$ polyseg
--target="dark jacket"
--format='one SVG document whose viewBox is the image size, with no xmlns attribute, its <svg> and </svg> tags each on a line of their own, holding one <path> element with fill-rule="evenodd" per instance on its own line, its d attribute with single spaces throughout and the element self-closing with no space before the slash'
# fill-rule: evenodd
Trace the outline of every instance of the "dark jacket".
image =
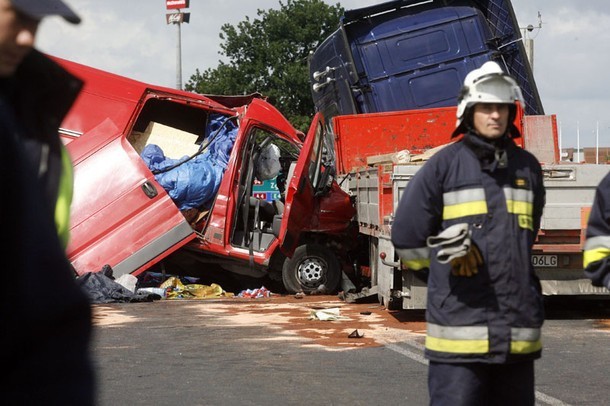
<svg viewBox="0 0 610 406">
<path fill-rule="evenodd" d="M 590 278 L 594 286 L 603 286 L 610 289 L 610 172 L 604 178 L 597 187 L 586 230 L 586 238 L 584 247 L 583 262 L 585 269 L 585 275 Z"/>
<path fill-rule="evenodd" d="M 461 140 L 437 152 L 416 174 L 408 184 L 397 208 L 392 226 L 392 241 L 403 263 L 413 269 L 429 269 L 427 297 L 427 323 L 426 356 L 432 360 L 442 362 L 472 362 L 503 363 L 536 358 L 541 354 L 540 330 L 544 319 L 543 299 L 540 284 L 531 264 L 532 245 L 539 228 L 545 197 L 541 166 L 533 155 L 517 146 L 508 138 L 502 138 L 497 151 L 505 151 L 506 155 L 497 154 L 495 146 L 468 132 Z M 472 241 L 481 251 L 484 263 L 472 277 L 456 276 L 451 273 L 451 265 L 438 262 L 436 258 L 438 248 L 428 249 L 426 241 L 429 236 L 434 236 L 451 226 L 460 223 L 467 223 L 472 234 Z"/>
<path fill-rule="evenodd" d="M 0 227 L 5 233 L 6 244 L 1 245 L 6 287 L 3 293 L 0 320 L 3 326 L 0 336 L 0 363 L 5 366 L 6 374 L 0 385 L 0 391 L 6 404 L 49 404 L 86 405 L 94 403 L 94 377 L 89 351 L 92 327 L 90 302 L 84 292 L 76 285 L 74 276 L 57 233 L 54 216 L 54 207 L 61 168 L 61 153 L 58 127 L 78 93 L 81 83 L 41 53 L 35 51 L 23 62 L 13 81 L 3 82 L 0 96 L 0 131 L 1 135 L 0 156 L 0 175 L 4 193 L 0 209 Z"/>
<path fill-rule="evenodd" d="M 28 157 L 32 166 L 37 168 L 37 174 L 46 197 L 45 201 L 52 205 L 48 208 L 54 214 L 55 206 L 58 196 L 59 184 L 62 173 L 62 157 L 61 142 L 58 136 L 58 128 L 77 97 L 83 85 L 82 81 L 69 73 L 56 63 L 37 51 L 32 51 L 16 72 L 12 88 L 12 97 L 19 123 L 23 128 L 20 135 L 25 141 Z"/>
</svg>

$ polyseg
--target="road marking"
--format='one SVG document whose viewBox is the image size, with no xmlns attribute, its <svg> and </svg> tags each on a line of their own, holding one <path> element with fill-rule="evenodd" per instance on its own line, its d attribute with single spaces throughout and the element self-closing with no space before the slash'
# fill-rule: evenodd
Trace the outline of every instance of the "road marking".
<svg viewBox="0 0 610 406">
<path fill-rule="evenodd" d="M 536 390 L 535 394 L 537 401 L 543 402 L 543 404 L 547 404 L 553 406 L 570 406 L 570 404 L 550 396 Z"/>
<path fill-rule="evenodd" d="M 394 344 L 389 343 L 385 344 L 386 348 L 396 352 L 424 365 L 428 365 L 429 361 L 421 354 L 424 346 L 414 341 L 407 341 L 402 343 L 417 349 L 417 353 Z M 538 391 L 536 391 L 535 394 L 536 400 L 546 405 L 557 406 L 570 406 L 570 404 Z"/>
<path fill-rule="evenodd" d="M 414 360 L 424 365 L 428 365 L 428 360 L 424 356 L 419 353 L 414 352 L 403 348 L 397 345 L 393 344 L 386 344 L 386 348 L 387 348 L 398 353 Z M 413 343 L 407 342 L 405 344 L 416 347 Z M 422 351 L 419 348 L 417 349 Z"/>
</svg>

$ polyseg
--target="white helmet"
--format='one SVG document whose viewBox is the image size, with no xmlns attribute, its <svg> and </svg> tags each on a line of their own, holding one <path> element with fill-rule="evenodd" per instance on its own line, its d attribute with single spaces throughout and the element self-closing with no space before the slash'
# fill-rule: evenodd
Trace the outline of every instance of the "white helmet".
<svg viewBox="0 0 610 406">
<path fill-rule="evenodd" d="M 456 130 L 454 131 L 453 136 L 461 133 L 466 130 L 464 121 L 467 112 L 474 104 L 481 103 L 500 103 L 507 104 L 524 103 L 520 87 L 514 79 L 503 72 L 501 68 L 496 62 L 488 61 L 479 68 L 472 71 L 466 76 L 463 86 L 458 97 L 457 116 Z"/>
</svg>

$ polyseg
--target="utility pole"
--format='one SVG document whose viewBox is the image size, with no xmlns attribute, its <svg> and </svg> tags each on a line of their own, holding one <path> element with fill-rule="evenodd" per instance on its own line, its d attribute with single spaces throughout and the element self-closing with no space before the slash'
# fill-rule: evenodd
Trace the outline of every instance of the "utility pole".
<svg viewBox="0 0 610 406">
<path fill-rule="evenodd" d="M 182 66 L 181 43 L 181 23 L 189 23 L 190 17 L 190 13 L 182 13 L 180 9 L 189 7 L 189 0 L 166 0 L 166 8 L 169 10 L 176 10 L 176 12 L 166 14 L 166 24 L 175 24 L 177 27 L 177 37 L 176 60 L 176 89 L 182 90 Z"/>
<path fill-rule="evenodd" d="M 520 27 L 522 32 L 522 36 L 526 53 L 532 72 L 534 71 L 534 44 L 533 39 L 527 35 L 535 30 L 533 29 L 538 29 L 538 30 L 542 28 L 542 23 L 541 14 L 542 13 L 538 12 L 538 25 L 539 26 L 535 27 L 531 24 L 525 27 Z"/>
<path fill-rule="evenodd" d="M 597 121 L 596 124 L 596 164 L 599 164 L 599 121 Z"/>
<path fill-rule="evenodd" d="M 578 161 L 574 161 L 579 163 L 581 162 L 580 153 L 580 134 L 579 127 L 579 123 L 577 120 L 577 146 L 576 151 L 578 155 Z"/>
</svg>

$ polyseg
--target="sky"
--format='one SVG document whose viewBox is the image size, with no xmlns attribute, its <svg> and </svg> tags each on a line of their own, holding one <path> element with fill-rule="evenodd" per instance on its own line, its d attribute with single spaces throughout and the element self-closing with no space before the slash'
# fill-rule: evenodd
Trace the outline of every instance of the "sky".
<svg viewBox="0 0 610 406">
<path fill-rule="evenodd" d="M 227 23 L 235 26 L 249 16 L 251 20 L 257 18 L 257 10 L 280 9 L 280 0 L 190 0 L 190 7 L 181 11 L 190 12 L 190 22 L 179 26 L 166 23 L 166 0 L 65 0 L 84 20 L 78 25 L 73 25 L 56 16 L 43 19 L 38 31 L 37 46 L 43 52 L 149 83 L 175 88 L 179 82 L 186 83 L 196 70 L 215 68 L 220 60 L 221 26 Z M 533 40 L 534 54 L 534 75 L 546 114 L 556 114 L 559 125 L 561 148 L 580 147 L 610 146 L 610 0 L 512 0 L 513 5 L 520 27 L 534 26 L 533 31 L 527 33 L 527 37 Z M 324 0 L 331 5 L 339 3 L 346 9 L 356 9 L 381 2 L 372 0 Z"/>
</svg>

